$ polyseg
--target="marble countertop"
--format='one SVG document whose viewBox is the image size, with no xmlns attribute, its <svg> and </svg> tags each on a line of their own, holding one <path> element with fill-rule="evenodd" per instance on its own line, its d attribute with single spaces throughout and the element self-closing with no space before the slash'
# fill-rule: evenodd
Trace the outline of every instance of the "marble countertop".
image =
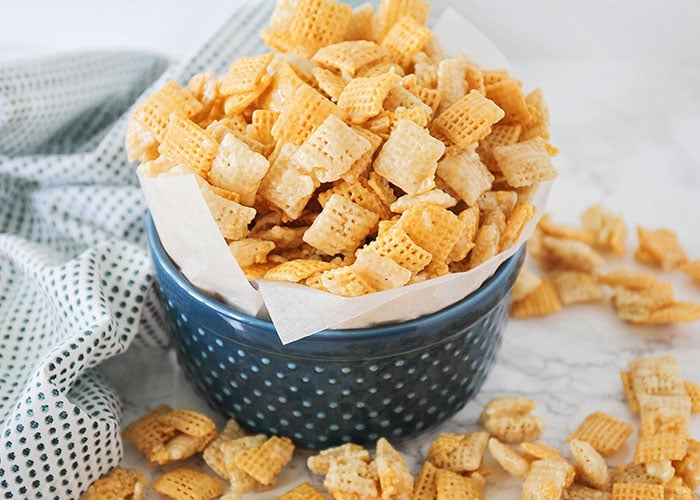
<svg viewBox="0 0 700 500">
<path fill-rule="evenodd" d="M 542 86 L 552 114 L 552 141 L 561 151 L 554 161 L 561 174 L 553 188 L 547 209 L 557 221 L 575 223 L 586 208 L 596 202 L 623 215 L 630 229 L 627 258 L 610 260 L 609 267 L 632 261 L 631 254 L 636 245 L 635 226 L 668 227 L 676 231 L 689 256 L 700 259 L 700 232 L 697 224 L 700 211 L 700 36 L 691 21 L 700 19 L 700 8 L 696 2 L 675 2 L 670 12 L 662 1 L 636 3 L 632 14 L 621 0 L 596 7 L 587 2 L 544 2 L 553 15 L 526 10 L 521 2 L 477 2 L 451 3 L 494 39 L 513 63 L 514 72 L 528 88 Z M 506 394 L 524 395 L 538 401 L 535 413 L 547 421 L 543 441 L 565 451 L 565 438 L 591 411 L 600 410 L 637 425 L 637 417 L 628 412 L 618 375 L 630 359 L 671 353 L 677 358 L 684 378 L 700 381 L 700 323 L 635 328 L 620 321 L 607 303 L 569 307 L 548 318 L 510 321 L 505 331 L 503 346 L 480 394 L 461 411 L 439 428 L 398 446 L 416 473 L 432 439 L 442 432 L 466 432 L 476 429 L 480 410 L 490 398 Z M 64 50 L 126 47 L 161 51 L 176 58 L 206 37 L 206 22 L 211 27 L 231 9 L 231 2 L 204 0 L 192 19 L 190 2 L 157 0 L 135 2 L 127 10 L 125 2 L 102 2 L 99 7 L 84 1 L 61 2 L 62 9 L 81 13 L 47 30 L 42 38 L 31 37 L 34 27 L 25 32 L 11 27 L 14 16 L 20 19 L 30 7 L 19 4 L 5 19 L 10 29 L 0 32 L 0 53 L 3 57 L 35 55 Z M 172 356 L 145 349 L 130 349 L 125 355 L 107 362 L 102 369 L 123 399 L 125 423 L 131 421 L 159 402 L 212 411 L 193 393 Z M 495 468 L 487 488 L 488 499 L 516 499 L 521 483 Z M 678 272 L 659 273 L 659 277 L 673 282 L 678 299 L 700 302 L 700 288 Z M 276 494 L 310 477 L 301 456 L 282 474 Z M 118 21 L 140 27 L 154 26 L 153 32 L 109 28 L 112 12 Z M 612 465 L 629 461 L 634 447 L 629 443 L 609 460 Z M 142 458 L 127 445 L 124 465 L 146 467 Z M 693 416 L 691 434 L 700 438 L 700 415 Z M 50 11 L 59 8 L 47 0 L 29 4 L 41 4 Z M 269 491 L 249 498 L 273 498 Z M 87 29 L 75 31 L 77 21 Z"/>
</svg>

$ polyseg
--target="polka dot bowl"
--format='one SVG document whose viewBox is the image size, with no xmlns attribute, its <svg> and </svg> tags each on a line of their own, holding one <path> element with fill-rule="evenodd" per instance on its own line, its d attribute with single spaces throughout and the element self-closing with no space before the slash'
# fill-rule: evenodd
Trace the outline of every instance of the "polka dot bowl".
<svg viewBox="0 0 700 500">
<path fill-rule="evenodd" d="M 155 268 L 155 275 L 179 360 L 193 386 L 214 408 L 226 416 L 235 418 L 251 432 L 288 436 L 300 447 L 311 449 L 325 448 L 346 442 L 372 443 L 382 436 L 397 441 L 414 436 L 444 421 L 459 411 L 480 388 L 499 349 L 510 302 L 510 290 L 524 258 L 523 248 L 509 259 L 475 292 L 453 305 L 430 315 L 402 323 L 352 330 L 327 330 L 285 346 L 280 343 L 272 323 L 238 312 L 200 292 L 187 281 L 165 253 L 150 220 L 147 227 L 149 245 Z"/>
</svg>

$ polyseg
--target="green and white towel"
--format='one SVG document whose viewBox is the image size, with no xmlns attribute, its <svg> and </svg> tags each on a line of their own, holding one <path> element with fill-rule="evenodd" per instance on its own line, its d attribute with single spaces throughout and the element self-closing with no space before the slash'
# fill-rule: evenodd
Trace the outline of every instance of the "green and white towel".
<svg viewBox="0 0 700 500">
<path fill-rule="evenodd" d="M 126 118 L 137 97 L 171 78 L 184 86 L 193 74 L 211 69 L 222 75 L 235 58 L 265 51 L 257 33 L 268 22 L 274 3 L 269 1 L 241 6 L 205 44 L 182 62 L 171 67 L 159 56 L 131 53 L 91 53 L 0 65 L 0 492 L 3 498 L 78 498 L 88 485 L 121 461 L 120 400 L 100 374 L 99 364 L 134 345 L 167 346 L 162 317 L 156 298 L 144 231 L 146 207 L 137 183 L 134 165 L 127 162 L 123 146 Z"/>
</svg>

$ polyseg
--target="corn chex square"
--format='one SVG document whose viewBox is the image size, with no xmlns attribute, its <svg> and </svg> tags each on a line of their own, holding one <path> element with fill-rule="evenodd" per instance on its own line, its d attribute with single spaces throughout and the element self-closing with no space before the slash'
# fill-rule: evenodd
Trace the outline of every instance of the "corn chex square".
<svg viewBox="0 0 700 500">
<path fill-rule="evenodd" d="M 466 148 L 480 141 L 490 133 L 492 125 L 502 119 L 505 112 L 493 102 L 477 91 L 473 90 L 457 101 L 439 115 L 433 122 L 431 126 L 436 132 L 444 134 L 448 139 L 461 148 Z"/>
<path fill-rule="evenodd" d="M 567 437 L 567 442 L 575 439 L 587 442 L 603 455 L 609 455 L 614 453 L 619 450 L 632 433 L 633 429 L 631 425 L 602 412 L 597 412 L 587 415 L 584 420 L 574 432 Z"/>
<path fill-rule="evenodd" d="M 612 486 L 610 500 L 664 500 L 664 489 L 663 485 L 657 484 L 633 483 L 614 483 Z"/>
<path fill-rule="evenodd" d="M 299 0 L 296 11 L 289 28 L 291 36 L 291 41 L 294 46 L 294 51 L 306 57 L 310 57 L 322 47 L 341 41 L 352 18 L 352 8 L 348 5 L 332 0 Z"/>
<path fill-rule="evenodd" d="M 410 15 L 404 15 L 392 26 L 383 38 L 380 45 L 387 50 L 392 60 L 396 61 L 404 68 L 408 67 L 412 62 L 413 58 L 430 39 L 432 35 L 431 31 L 426 27 L 422 25 Z"/>
<path fill-rule="evenodd" d="M 513 78 L 508 77 L 486 86 L 486 96 L 495 102 L 499 107 L 505 111 L 504 123 L 518 123 L 522 125 L 526 125 L 532 121 L 532 115 L 521 87 L 521 83 Z"/>
<path fill-rule="evenodd" d="M 424 0 L 383 0 L 379 6 L 377 12 L 372 20 L 372 31 L 374 39 L 381 40 L 389 29 L 403 16 L 409 15 L 421 25 L 425 25 L 430 11 L 430 3 Z"/>
<path fill-rule="evenodd" d="M 361 156 L 371 148 L 371 143 L 334 115 L 329 116 L 311 133 L 292 156 L 290 161 L 301 173 L 312 175 L 322 183 L 335 181 L 348 171 Z"/>
<path fill-rule="evenodd" d="M 223 484 L 217 479 L 204 473 L 195 470 L 188 467 L 179 467 L 158 477 L 152 484 L 152 488 L 156 491 L 177 500 L 210 500 L 218 497 L 224 493 Z"/>
<path fill-rule="evenodd" d="M 360 69 L 382 62 L 387 59 L 389 55 L 386 49 L 374 42 L 369 40 L 355 40 L 351 41 L 344 41 L 321 48 L 314 55 L 312 60 L 324 66 L 338 70 L 344 75 L 354 77 Z"/>
<path fill-rule="evenodd" d="M 412 121 L 404 119 L 399 121 L 377 156 L 374 163 L 374 170 L 408 194 L 418 194 L 428 191 L 433 188 L 435 184 L 434 177 L 438 161 L 445 149 L 444 144 L 431 136 L 429 132 Z"/>
<path fill-rule="evenodd" d="M 312 70 L 312 75 L 318 88 L 334 102 L 337 102 L 347 83 L 346 79 L 330 70 L 320 67 L 314 67 Z"/>
<path fill-rule="evenodd" d="M 537 88 L 528 94 L 525 99 L 532 115 L 532 121 L 523 127 L 520 139 L 522 141 L 528 140 L 536 137 L 540 137 L 546 140 L 550 137 L 549 129 L 550 115 L 541 89 Z"/>
<path fill-rule="evenodd" d="M 162 141 L 158 149 L 159 153 L 177 164 L 185 164 L 205 179 L 211 167 L 219 146 L 215 140 L 200 127 L 184 116 L 176 113 L 172 113 Z"/>
<path fill-rule="evenodd" d="M 448 152 L 438 163 L 436 172 L 447 184 L 469 206 L 475 205 L 481 194 L 491 189 L 494 177 L 481 160 L 476 152 L 472 148 L 454 151 L 448 150 Z"/>
<path fill-rule="evenodd" d="M 249 92 L 257 88 L 260 84 L 262 79 L 267 73 L 267 69 L 274 56 L 274 53 L 267 53 L 255 56 L 239 58 L 231 65 L 227 73 L 220 79 L 219 90 L 223 95 L 231 95 L 241 93 Z"/>
<path fill-rule="evenodd" d="M 305 242 L 329 255 L 335 255 L 341 253 L 350 254 L 356 250 L 379 220 L 378 215 L 366 209 L 339 195 L 333 194 L 328 200 L 320 213 L 304 234 L 303 238 Z"/>
<path fill-rule="evenodd" d="M 200 184 L 200 192 L 224 238 L 228 240 L 238 240 L 243 238 L 249 233 L 248 226 L 256 215 L 256 209 L 245 206 L 216 194 L 212 189 Z"/>
<path fill-rule="evenodd" d="M 414 273 L 419 272 L 429 264 L 433 257 L 431 253 L 420 246 L 410 238 L 404 229 L 395 224 L 394 226 L 378 235 L 376 239 L 363 248 L 371 251 L 383 256 L 389 257 L 403 267 L 408 269 Z"/>
<path fill-rule="evenodd" d="M 388 219 L 391 214 L 380 198 L 371 188 L 368 181 L 364 178 L 360 178 L 355 182 L 340 182 L 336 183 L 329 189 L 318 195 L 318 201 L 323 207 L 332 194 L 338 194 L 358 205 L 379 215 L 379 219 Z"/>
<path fill-rule="evenodd" d="M 356 260 L 350 267 L 361 275 L 370 284 L 373 289 L 380 290 L 386 290 L 400 287 L 408 283 L 412 276 L 412 272 L 401 266 L 389 257 L 379 255 L 371 251 L 364 250 L 356 252 Z"/>
<path fill-rule="evenodd" d="M 343 90 L 338 99 L 338 107 L 346 112 L 353 123 L 360 124 L 377 115 L 383 110 L 383 103 L 389 92 L 400 79 L 399 76 L 393 73 L 387 73 L 373 77 L 359 77 L 355 78 L 348 83 Z"/>
<path fill-rule="evenodd" d="M 398 225 L 404 230 L 413 241 L 433 255 L 433 262 L 442 262 L 446 259 L 465 227 L 461 220 L 449 210 L 430 203 L 412 205 L 401 215 Z"/>
<path fill-rule="evenodd" d="M 514 144 L 494 147 L 493 152 L 495 158 L 509 185 L 516 187 L 522 187 L 531 185 L 535 183 L 554 179 L 557 175 L 557 170 L 553 165 L 545 142 L 542 138 L 538 137 L 530 140 Z"/>
</svg>

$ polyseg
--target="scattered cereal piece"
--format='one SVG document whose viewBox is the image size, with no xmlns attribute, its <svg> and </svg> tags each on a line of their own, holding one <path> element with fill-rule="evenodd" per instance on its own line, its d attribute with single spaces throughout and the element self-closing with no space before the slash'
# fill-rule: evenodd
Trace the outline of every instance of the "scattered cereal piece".
<svg viewBox="0 0 700 500">
<path fill-rule="evenodd" d="M 211 476 L 187 467 L 180 467 L 163 474 L 154 481 L 152 488 L 156 491 L 177 500 L 210 500 L 223 494 L 224 489 L 222 483 L 217 479 Z"/>
<path fill-rule="evenodd" d="M 527 141 L 514 144 L 497 146 L 493 148 L 493 154 L 508 183 L 514 187 L 521 187 L 528 186 L 534 183 L 551 180 L 557 176 L 557 172 L 552 162 L 544 140 L 538 137 Z"/>
<path fill-rule="evenodd" d="M 294 446 L 288 438 L 282 438 L 274 436 L 265 441 L 259 448 L 250 448 L 240 451 L 235 455 L 234 462 L 236 466 L 259 482 L 264 485 L 269 485 L 282 468 L 291 460 Z"/>
<path fill-rule="evenodd" d="M 560 498 L 564 489 L 571 484 L 573 477 L 573 466 L 562 460 L 537 460 L 532 463 L 523 483 L 520 500 L 554 500 Z"/>
<path fill-rule="evenodd" d="M 599 489 L 605 489 L 609 481 L 608 469 L 604 459 L 588 442 L 575 439 L 571 439 L 569 444 L 572 455 L 575 460 L 578 467 L 578 472 L 583 479 L 591 485 Z"/>
<path fill-rule="evenodd" d="M 609 455 L 614 453 L 619 450 L 632 433 L 633 429 L 631 425 L 602 412 L 595 412 L 588 415 L 575 431 L 567 437 L 567 441 L 579 440 L 587 442 L 597 451 L 603 455 Z"/>
<path fill-rule="evenodd" d="M 688 258 L 685 252 L 681 246 L 675 233 L 667 229 L 661 229 L 650 231 L 638 226 L 637 231 L 639 242 L 639 246 L 635 254 L 635 258 L 639 261 L 643 263 L 654 265 L 664 270 L 668 270 L 677 268 L 688 262 Z"/>
<path fill-rule="evenodd" d="M 698 284 L 700 284 L 700 259 L 695 259 L 684 264 L 680 267 L 681 271 L 693 278 L 694 281 Z"/>
<path fill-rule="evenodd" d="M 504 116 L 504 112 L 494 103 L 476 90 L 471 90 L 468 94 L 457 101 L 439 115 L 432 125 L 436 131 L 440 132 L 460 148 L 467 148 L 481 140 L 491 132 L 491 126 L 497 122 Z"/>
<path fill-rule="evenodd" d="M 544 316 L 555 313 L 562 307 L 556 291 L 550 281 L 546 278 L 542 276 L 542 283 L 534 290 L 521 299 L 513 302 L 510 312 L 511 316 L 517 318 L 527 318 Z"/>
<path fill-rule="evenodd" d="M 524 478 L 527 474 L 530 464 L 523 456 L 511 447 L 499 441 L 495 438 L 490 438 L 488 442 L 488 447 L 489 451 L 495 460 L 510 474 L 515 477 Z"/>
<path fill-rule="evenodd" d="M 612 487 L 611 500 L 664 500 L 664 489 L 662 485 L 648 484 L 615 483 Z"/>
<path fill-rule="evenodd" d="M 412 493 L 414 482 L 413 477 L 404 459 L 391 445 L 386 439 L 381 438 L 377 441 L 376 452 L 376 464 L 382 498 L 403 499 L 409 499 Z"/>
<path fill-rule="evenodd" d="M 595 205 L 588 208 L 581 216 L 581 221 L 584 228 L 594 235 L 594 245 L 599 249 L 605 251 L 610 251 L 616 255 L 621 256 L 625 255 L 625 245 L 627 233 L 627 229 L 622 216 L 614 214 L 604 209 L 599 205 Z"/>
<path fill-rule="evenodd" d="M 139 500 L 143 499 L 144 492 L 147 482 L 144 476 L 137 471 L 116 467 L 107 474 L 90 485 L 83 495 L 79 498 L 82 500 L 100 500 L 108 498 L 120 499 Z"/>
</svg>

